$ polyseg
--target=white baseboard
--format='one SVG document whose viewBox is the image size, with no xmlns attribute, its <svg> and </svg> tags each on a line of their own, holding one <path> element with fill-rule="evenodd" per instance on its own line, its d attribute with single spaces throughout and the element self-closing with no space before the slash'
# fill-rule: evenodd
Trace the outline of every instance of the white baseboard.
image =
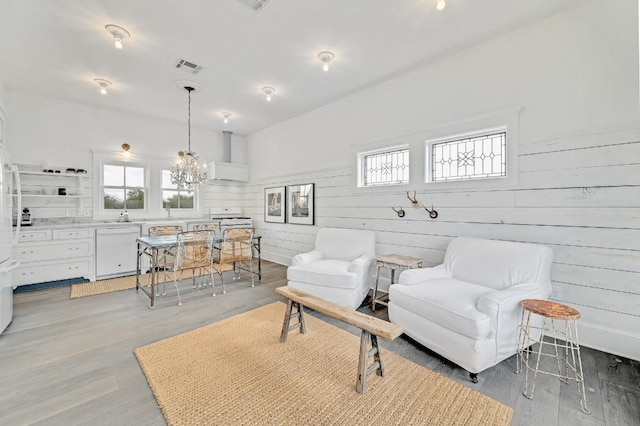
<svg viewBox="0 0 640 426">
<path fill-rule="evenodd" d="M 264 260 L 280 264 L 285 266 L 289 266 L 291 263 L 291 257 L 289 256 L 282 255 L 275 253 L 263 253 L 261 257 Z"/>
<path fill-rule="evenodd" d="M 640 361 L 640 334 L 625 332 L 590 323 L 586 323 L 578 321 L 578 329 L 580 345 L 627 358 Z"/>
</svg>

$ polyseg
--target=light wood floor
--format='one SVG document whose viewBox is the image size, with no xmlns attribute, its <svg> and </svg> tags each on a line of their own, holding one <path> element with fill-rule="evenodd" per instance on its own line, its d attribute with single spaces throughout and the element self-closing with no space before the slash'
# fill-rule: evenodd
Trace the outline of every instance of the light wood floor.
<svg viewBox="0 0 640 426">
<path fill-rule="evenodd" d="M 275 293 L 274 288 L 286 284 L 286 267 L 263 261 L 263 280 L 252 289 L 247 282 L 229 283 L 227 294 L 212 298 L 210 290 L 183 290 L 183 306 L 177 307 L 172 286 L 168 286 L 168 296 L 159 300 L 152 311 L 147 296 L 132 290 L 69 300 L 69 286 L 14 295 L 14 321 L 0 337 L 0 425 L 164 425 L 165 421 L 133 354 L 135 348 L 283 299 Z M 640 363 L 584 348 L 582 354 L 590 415 L 581 412 L 575 384 L 566 385 L 553 378 L 539 378 L 534 399 L 529 401 L 520 394 L 524 376 L 514 374 L 515 356 L 480 374 L 478 384 L 471 383 L 466 372 L 402 336 L 393 342 L 380 341 L 381 345 L 514 408 L 514 425 L 640 425 Z M 356 330 L 316 313 L 311 313 L 355 334 Z M 376 309 L 375 315 L 386 319 L 386 309 Z M 372 313 L 367 306 L 360 311 Z"/>
</svg>

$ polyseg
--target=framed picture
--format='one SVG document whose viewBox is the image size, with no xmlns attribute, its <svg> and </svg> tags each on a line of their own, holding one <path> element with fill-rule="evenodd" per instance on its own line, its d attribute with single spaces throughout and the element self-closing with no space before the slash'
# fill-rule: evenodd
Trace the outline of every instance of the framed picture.
<svg viewBox="0 0 640 426">
<path fill-rule="evenodd" d="M 314 184 L 291 185 L 287 187 L 287 222 L 294 224 L 314 225 Z"/>
<path fill-rule="evenodd" d="M 286 202 L 285 191 L 285 187 L 265 188 L 265 195 L 264 199 L 265 203 L 265 222 L 285 223 L 285 208 Z"/>
</svg>

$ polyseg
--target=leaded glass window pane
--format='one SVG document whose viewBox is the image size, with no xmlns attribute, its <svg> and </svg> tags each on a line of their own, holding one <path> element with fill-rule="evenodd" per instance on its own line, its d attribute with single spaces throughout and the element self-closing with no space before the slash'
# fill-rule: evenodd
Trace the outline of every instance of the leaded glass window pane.
<svg viewBox="0 0 640 426">
<path fill-rule="evenodd" d="M 363 186 L 375 186 L 409 183 L 409 148 L 402 149 L 398 149 L 386 151 L 382 151 L 366 154 L 362 158 Z"/>
<path fill-rule="evenodd" d="M 489 134 L 481 135 L 431 144 L 431 181 L 445 181 L 502 177 L 506 176 L 506 132 L 498 132 Z"/>
</svg>

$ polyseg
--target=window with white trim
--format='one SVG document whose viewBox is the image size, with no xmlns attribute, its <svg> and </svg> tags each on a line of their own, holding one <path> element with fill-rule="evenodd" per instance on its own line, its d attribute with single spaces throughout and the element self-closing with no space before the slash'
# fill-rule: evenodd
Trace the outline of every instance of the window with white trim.
<svg viewBox="0 0 640 426">
<path fill-rule="evenodd" d="M 427 144 L 426 162 L 429 166 L 427 177 L 427 182 L 459 181 L 507 177 L 507 134 L 506 129 L 492 130 L 432 141 Z"/>
<path fill-rule="evenodd" d="M 144 209 L 147 191 L 146 175 L 146 171 L 144 167 L 113 163 L 104 163 L 102 173 L 103 182 L 102 191 L 102 208 L 105 210 L 137 210 Z"/>
<path fill-rule="evenodd" d="M 360 153 L 358 155 L 358 166 L 359 170 L 358 183 L 358 187 L 371 187 L 402 184 L 409 183 L 409 146 L 396 147 Z"/>
<path fill-rule="evenodd" d="M 171 178 L 171 170 L 162 170 L 162 175 L 161 182 L 162 188 L 162 204 L 163 208 L 169 207 L 172 209 L 194 209 L 195 194 L 194 191 L 190 191 L 183 188 L 179 188 L 177 185 L 172 183 Z"/>
</svg>

